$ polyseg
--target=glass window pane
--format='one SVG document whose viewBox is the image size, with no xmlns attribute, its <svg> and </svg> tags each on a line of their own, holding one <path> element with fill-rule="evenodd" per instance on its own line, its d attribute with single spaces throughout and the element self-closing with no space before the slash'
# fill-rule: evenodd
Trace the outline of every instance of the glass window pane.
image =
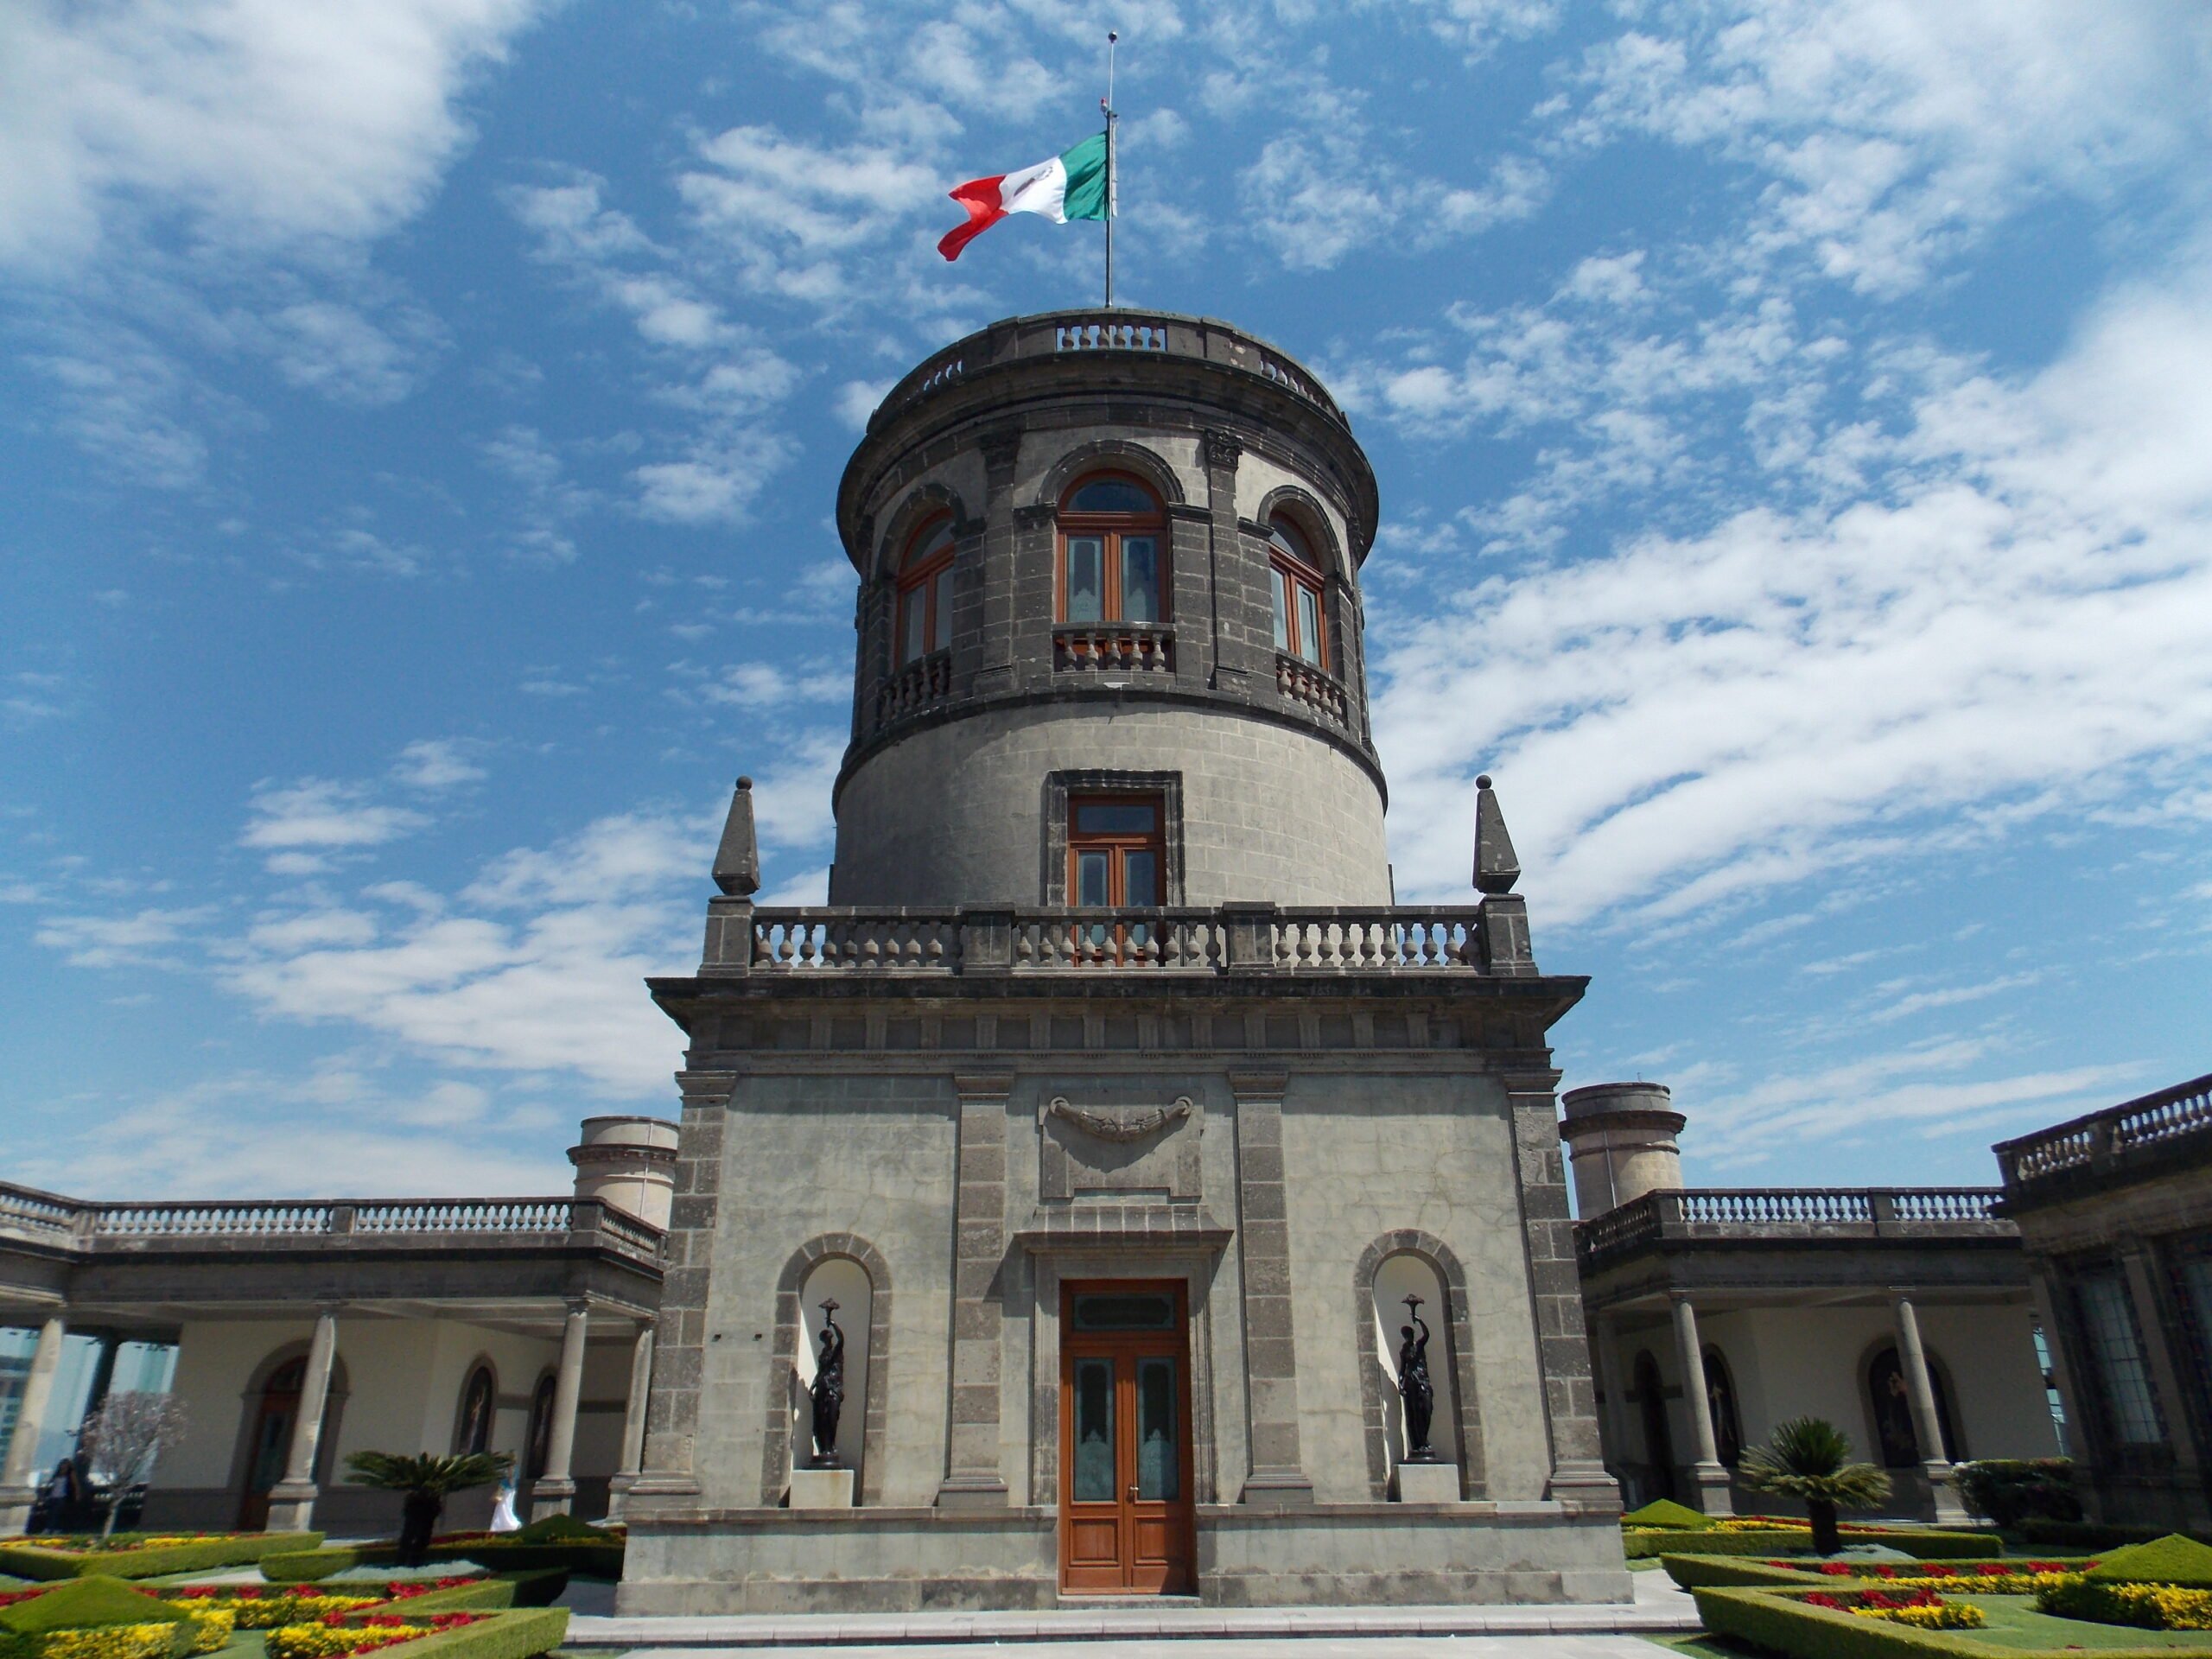
<svg viewBox="0 0 2212 1659">
<path fill-rule="evenodd" d="M 1173 1501 L 1179 1497 L 1179 1463 L 1177 1423 L 1176 1361 L 1170 1357 L 1148 1357 L 1137 1360 L 1136 1415 L 1137 1419 L 1137 1483 L 1139 1500 Z"/>
<path fill-rule="evenodd" d="M 1079 852 L 1077 857 L 1077 877 L 1075 903 L 1079 906 L 1101 906 L 1109 904 L 1109 855 L 1104 850 Z"/>
<path fill-rule="evenodd" d="M 952 613 L 952 568 L 948 565 L 932 579 L 932 603 L 934 607 L 935 628 L 931 647 L 932 651 L 948 648 L 951 641 Z"/>
<path fill-rule="evenodd" d="M 1074 1442 L 1072 1500 L 1080 1503 L 1116 1503 L 1113 1361 L 1102 1357 L 1077 1359 L 1075 1365 L 1072 1434 Z"/>
<path fill-rule="evenodd" d="M 1123 852 L 1123 904 L 1129 906 L 1152 906 L 1161 903 L 1158 890 L 1156 856 L 1151 849 L 1132 849 Z"/>
<path fill-rule="evenodd" d="M 2120 1441 L 2133 1445 L 2152 1445 L 2164 1441 L 2164 1433 L 2139 1341 L 2128 1294 L 2117 1273 L 2107 1270 L 2086 1274 L 2077 1282 L 2077 1295 L 2085 1339 L 2095 1369 L 2111 1431 Z"/>
<path fill-rule="evenodd" d="M 1274 641 L 1277 652 L 1287 652 L 1289 648 L 1289 626 L 1288 576 L 1280 568 L 1271 569 Z"/>
<path fill-rule="evenodd" d="M 916 541 L 907 556 L 906 563 L 910 567 L 921 563 L 950 545 L 952 541 L 951 521 L 947 518 L 939 520 Z"/>
<path fill-rule="evenodd" d="M 924 653 L 925 594 L 919 588 L 901 594 L 899 625 L 900 640 L 899 659 L 901 664 L 908 663 Z"/>
<path fill-rule="evenodd" d="M 1150 802 L 1090 802 L 1079 804 L 1077 810 L 1077 827 L 1079 832 L 1148 834 L 1155 830 L 1158 808 Z"/>
<path fill-rule="evenodd" d="M 1321 660 L 1321 628 L 1318 596 L 1312 589 L 1300 586 L 1297 592 L 1299 613 L 1299 655 L 1306 661 L 1318 665 Z"/>
<path fill-rule="evenodd" d="M 1076 512 L 1141 515 L 1157 514 L 1159 505 L 1148 490 L 1130 480 L 1120 479 L 1098 479 L 1082 485 L 1068 500 L 1068 510 Z"/>
<path fill-rule="evenodd" d="M 1156 538 L 1147 537 L 1124 537 L 1122 543 L 1122 620 L 1151 624 L 1160 620 L 1160 587 Z"/>
<path fill-rule="evenodd" d="M 1304 563 L 1314 566 L 1317 563 L 1303 534 L 1290 521 L 1278 518 L 1270 522 L 1269 538 L 1278 546 Z"/>
<path fill-rule="evenodd" d="M 1075 1296 L 1073 1313 L 1075 1327 L 1079 1331 L 1104 1332 L 1173 1329 L 1174 1323 L 1174 1301 L 1169 1294 L 1090 1294 Z"/>
<path fill-rule="evenodd" d="M 1066 545 L 1066 620 L 1077 622 L 1098 621 L 1102 617 L 1103 572 L 1103 543 L 1099 537 L 1069 537 Z"/>
</svg>

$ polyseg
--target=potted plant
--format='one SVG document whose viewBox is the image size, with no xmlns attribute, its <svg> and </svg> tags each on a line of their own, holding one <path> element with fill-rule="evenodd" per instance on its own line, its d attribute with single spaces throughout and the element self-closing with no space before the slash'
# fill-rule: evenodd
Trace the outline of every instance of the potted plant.
<svg viewBox="0 0 2212 1659">
<path fill-rule="evenodd" d="M 1886 1502 L 1891 1491 L 1889 1476 L 1871 1464 L 1853 1461 L 1849 1438 L 1834 1425 L 1820 1418 L 1801 1417 L 1778 1424 L 1767 1446 L 1746 1450 L 1740 1459 L 1738 1473 L 1748 1488 L 1798 1497 L 1806 1504 L 1815 1554 L 1833 1555 L 1840 1547 L 1837 1518 L 1839 1508 L 1871 1509 Z"/>
<path fill-rule="evenodd" d="M 402 1523 L 398 1539 L 397 1561 L 401 1566 L 417 1567 L 427 1563 L 429 1546 L 448 1494 L 492 1484 L 505 1476 L 513 1465 L 512 1456 L 503 1452 L 474 1452 L 442 1456 L 426 1452 L 412 1456 L 361 1451 L 346 1459 L 352 1483 L 403 1494 Z"/>
</svg>

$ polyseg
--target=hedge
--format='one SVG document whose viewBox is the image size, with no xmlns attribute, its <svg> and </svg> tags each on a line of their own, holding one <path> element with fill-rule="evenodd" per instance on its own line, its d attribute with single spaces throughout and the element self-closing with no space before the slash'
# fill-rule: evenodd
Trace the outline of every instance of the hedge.
<svg viewBox="0 0 2212 1659">
<path fill-rule="evenodd" d="M 1896 1578 L 1916 1576 L 1907 1563 L 1879 1563 L 1897 1569 L 1890 1578 L 1880 1573 L 1875 1562 L 1845 1562 L 1855 1569 L 1847 1574 L 1818 1575 L 1797 1567 L 1774 1567 L 1764 1560 L 1747 1560 L 1724 1555 L 1694 1552 L 1662 1556 L 1662 1567 L 1678 1586 L 1688 1590 L 1702 1586 L 1859 1589 L 1882 1586 Z M 2033 1557 L 1948 1559 L 1942 1565 L 1956 1568 L 1958 1588 L 1967 1593 L 1979 1593 L 1972 1575 L 1992 1565 L 2024 1574 L 2033 1561 L 2075 1573 L 2086 1570 L 2098 1557 Z M 1812 1567 L 1819 1558 L 1806 1557 L 1806 1567 Z"/>
<path fill-rule="evenodd" d="M 515 1573 L 396 1599 L 389 1608 L 411 1618 L 418 1609 L 424 1612 L 540 1607 L 550 1605 L 566 1588 L 570 1574 L 565 1567 Z"/>
<path fill-rule="evenodd" d="M 522 1574 L 559 1570 L 610 1579 L 620 1578 L 625 1550 L 621 1541 L 609 1540 L 599 1542 L 508 1544 L 486 1541 L 433 1544 L 428 1554 L 431 1562 L 469 1560 L 493 1573 Z M 271 1582 L 318 1582 L 356 1567 L 389 1567 L 397 1564 L 397 1546 L 389 1542 L 276 1554 L 264 1558 L 260 1563 L 263 1577 Z"/>
<path fill-rule="evenodd" d="M 2151 1542 L 2124 1548 L 2107 1554 L 2089 1576 L 2109 1581 L 2171 1585 L 2212 1590 L 2212 1548 L 2177 1534 Z"/>
<path fill-rule="evenodd" d="M 410 1659 L 532 1659 L 557 1647 L 566 1633 L 569 1617 L 568 1609 L 550 1607 L 486 1613 L 470 1624 L 406 1643 L 397 1649 Z"/>
<path fill-rule="evenodd" d="M 1665 1531 L 1635 1529 L 1623 1531 L 1624 1554 L 1632 1559 L 1670 1554 L 1772 1557 L 1811 1553 L 1809 1530 L 1741 1531 Z M 1923 1560 L 1986 1558 L 1994 1541 L 1986 1534 L 1936 1530 L 1847 1529 L 1841 1534 L 1846 1543 L 1880 1543 Z"/>
<path fill-rule="evenodd" d="M 2032 1544 L 2091 1551 L 2106 1551 L 2128 1545 L 2153 1542 L 2171 1535 L 2171 1529 L 2155 1527 L 2113 1526 L 2086 1522 L 2065 1522 L 2032 1518 L 2021 1522 L 2016 1531 L 2024 1541 Z M 2202 1542 L 2212 1542 L 2212 1538 L 2201 1534 L 2186 1534 Z"/>
<path fill-rule="evenodd" d="M 256 1563 L 274 1554 L 316 1550 L 325 1535 L 317 1532 L 225 1535 L 153 1547 L 94 1551 L 66 1550 L 29 1543 L 0 1545 L 0 1572 L 37 1581 L 92 1576 L 138 1579 Z"/>
<path fill-rule="evenodd" d="M 1899 1624 L 1806 1605 L 1793 1597 L 1766 1590 L 1736 1587 L 1711 1587 L 1693 1592 L 1707 1632 L 1732 1638 L 1793 1659 L 2015 1659 L 2019 1651 L 1979 1639 L 1970 1632 L 1922 1630 Z M 2096 1649 L 2094 1659 L 2177 1659 L 2172 1647 Z"/>
</svg>

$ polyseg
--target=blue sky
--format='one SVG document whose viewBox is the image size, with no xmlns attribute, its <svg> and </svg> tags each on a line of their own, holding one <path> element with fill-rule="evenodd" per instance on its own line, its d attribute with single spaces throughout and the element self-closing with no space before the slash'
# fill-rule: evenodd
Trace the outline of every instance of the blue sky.
<svg viewBox="0 0 2212 1659">
<path fill-rule="evenodd" d="M 558 1191 L 577 1117 L 671 1106 L 679 1045 L 639 982 L 695 963 L 708 858 L 733 774 L 759 777 L 769 888 L 787 901 L 820 895 L 849 686 L 852 582 L 830 523 L 834 482 L 875 394 L 931 349 L 995 317 L 1094 301 L 1099 227 L 1012 219 L 944 264 L 950 185 L 1051 156 L 1093 130 L 1107 24 L 1122 31 L 1122 300 L 1230 318 L 1302 356 L 1347 404 L 1381 478 L 1384 523 L 1365 578 L 1401 895 L 1463 897 L 1475 772 L 1497 775 L 1544 966 L 1594 981 L 1554 1037 L 1568 1085 L 1642 1074 L 1675 1085 L 1693 1181 L 1796 1184 L 1988 1180 L 1991 1141 L 2211 1068 L 2212 823 L 2212 15 L 2190 0 L 1851 0 L 1058 4 L 540 3 L 538 0 L 23 0 L 0 15 L 0 1176 L 87 1195 Z"/>
</svg>

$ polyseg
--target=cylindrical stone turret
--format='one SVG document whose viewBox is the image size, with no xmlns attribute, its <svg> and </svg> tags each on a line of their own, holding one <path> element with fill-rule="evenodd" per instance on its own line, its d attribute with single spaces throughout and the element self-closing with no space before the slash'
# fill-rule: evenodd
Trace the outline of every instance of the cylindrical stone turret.
<svg viewBox="0 0 2212 1659">
<path fill-rule="evenodd" d="M 1656 1190 L 1681 1190 L 1682 1183 L 1677 1137 L 1688 1120 L 1672 1108 L 1670 1090 L 1662 1084 L 1639 1082 L 1596 1084 L 1569 1090 L 1561 1096 L 1564 1116 L 1559 1132 L 1569 1147 L 1578 1213 L 1586 1221 Z"/>
<path fill-rule="evenodd" d="M 1357 576 L 1376 524 L 1375 478 L 1341 411 L 1306 369 L 1226 323 L 1182 316 L 1073 311 L 1006 321 L 948 346 L 906 376 L 877 409 L 841 483 L 838 527 L 861 580 L 853 737 L 838 781 L 831 903 L 867 906 L 1389 903 L 1383 785 L 1369 732 Z"/>
<path fill-rule="evenodd" d="M 660 1230 L 669 1226 L 678 1132 L 677 1123 L 648 1116 L 610 1116 L 586 1118 L 581 1125 L 581 1142 L 567 1154 L 576 1170 L 574 1192 L 578 1199 L 598 1199 Z"/>
</svg>

